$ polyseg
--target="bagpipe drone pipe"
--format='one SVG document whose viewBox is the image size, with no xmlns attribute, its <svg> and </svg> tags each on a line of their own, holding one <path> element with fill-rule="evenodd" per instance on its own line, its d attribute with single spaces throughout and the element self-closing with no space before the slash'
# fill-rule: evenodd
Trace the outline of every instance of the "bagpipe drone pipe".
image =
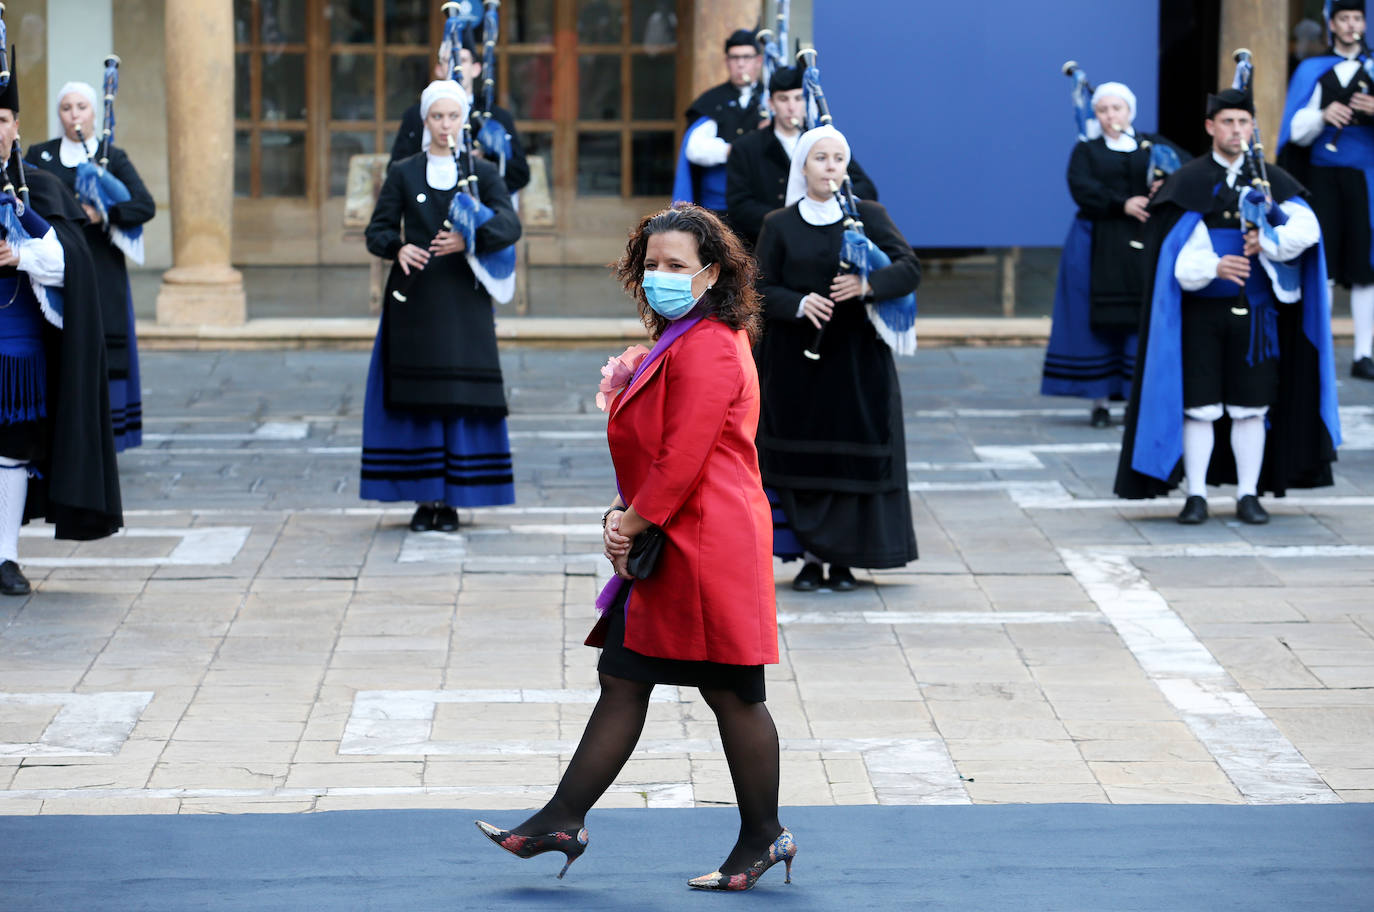
<svg viewBox="0 0 1374 912">
<path fill-rule="evenodd" d="M 469 117 L 462 125 L 462 153 L 453 139 L 449 137 L 449 150 L 453 158 L 458 180 L 444 225 L 444 229 L 461 234 L 465 243 L 464 254 L 475 276 L 497 303 L 508 303 L 514 296 L 516 253 L 514 244 L 495 251 L 475 253 L 477 230 L 494 216 L 493 211 L 480 201 L 479 183 L 474 164 L 474 141 Z M 465 40 L 484 16 L 476 12 L 470 0 L 451 0 L 440 7 L 446 15 L 443 41 L 450 63 L 450 77 L 461 84 L 459 55 Z M 496 30 L 496 12 L 499 2 L 488 2 L 485 6 L 485 24 L 490 42 L 486 47 L 494 54 Z M 391 296 L 397 301 L 404 304 L 424 267 L 411 272 Z M 487 103 L 490 104 L 490 89 L 486 89 Z M 483 73 L 490 72 L 486 64 Z"/>
<path fill-rule="evenodd" d="M 769 88 L 776 70 L 785 67 L 788 53 L 790 15 L 790 0 L 778 0 L 776 18 L 776 31 L 764 28 L 757 31 L 755 41 L 763 60 L 763 69 L 761 81 L 761 107 L 765 116 L 770 119 L 774 116 Z"/>
<path fill-rule="evenodd" d="M 483 156 L 495 162 L 502 177 L 506 174 L 507 163 L 512 153 L 512 138 L 500 121 L 493 118 L 495 78 L 495 51 L 499 33 L 499 0 L 485 0 L 482 28 L 483 38 L 483 61 L 482 107 L 479 113 L 481 124 L 474 142 Z"/>
<path fill-rule="evenodd" d="M 1069 60 L 1062 65 L 1061 72 L 1073 81 L 1070 97 L 1074 113 L 1078 140 L 1085 142 L 1101 136 L 1101 124 L 1097 121 L 1092 105 L 1092 97 L 1095 91 L 1086 74 L 1075 60 Z"/>
<path fill-rule="evenodd" d="M 141 265 L 144 261 L 143 229 L 141 225 L 126 228 L 110 224 L 109 213 L 111 207 L 129 201 L 132 196 L 126 185 L 108 170 L 109 152 L 113 140 L 116 121 L 115 104 L 119 81 L 118 71 L 121 59 L 112 54 L 104 60 L 102 136 L 97 148 L 98 160 L 93 160 L 85 146 L 85 138 L 79 125 L 76 127 L 77 137 L 87 158 L 76 166 L 76 194 L 79 201 L 95 210 L 109 231 L 111 242 L 133 261 Z"/>
<path fill-rule="evenodd" d="M 858 275 L 866 288 L 870 274 L 891 265 L 891 258 L 867 237 L 859 211 L 859 202 L 847 172 L 840 186 L 831 183 L 831 189 L 844 215 L 843 224 L 844 230 L 837 275 Z M 916 350 L 915 324 L 917 301 L 915 292 L 895 298 L 873 302 L 867 306 L 870 323 L 895 354 L 910 355 Z M 808 129 L 832 124 L 833 120 L 820 81 L 819 71 L 815 64 L 817 53 L 813 47 L 798 52 L 797 61 L 804 66 L 803 89 L 808 111 Z M 819 360 L 827 323 L 822 324 L 803 354 L 808 359 Z"/>
<path fill-rule="evenodd" d="M 1247 233 L 1255 229 L 1277 247 L 1277 227 L 1286 223 L 1287 216 L 1274 200 L 1265 159 L 1258 118 L 1254 121 L 1252 141 L 1245 148 L 1246 167 L 1251 177 L 1250 189 L 1240 193 L 1240 213 L 1243 230 Z M 1253 60 L 1250 50 L 1242 48 L 1234 52 L 1236 67 L 1232 88 L 1252 97 L 1253 81 Z M 1300 268 L 1294 263 L 1286 263 L 1269 260 L 1267 268 L 1279 287 L 1287 291 L 1295 291 L 1301 287 Z"/>
</svg>

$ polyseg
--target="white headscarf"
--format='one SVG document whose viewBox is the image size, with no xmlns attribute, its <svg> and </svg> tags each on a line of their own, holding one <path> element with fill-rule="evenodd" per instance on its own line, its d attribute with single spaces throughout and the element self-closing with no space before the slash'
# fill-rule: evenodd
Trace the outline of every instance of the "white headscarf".
<svg viewBox="0 0 1374 912">
<path fill-rule="evenodd" d="M 460 120 L 465 122 L 469 115 L 469 103 L 467 95 L 460 84 L 452 80 L 445 79 L 431 82 L 423 91 L 420 98 L 420 114 L 424 125 L 422 137 L 422 150 L 427 152 L 432 144 L 432 137 L 427 124 L 427 116 L 434 101 L 445 98 L 453 100 L 460 105 Z"/>
<path fill-rule="evenodd" d="M 79 94 L 87 99 L 93 111 L 99 107 L 99 100 L 95 88 L 86 82 L 78 81 L 71 81 L 64 84 L 58 92 L 58 103 L 60 108 L 61 101 L 69 94 Z"/>
<path fill-rule="evenodd" d="M 1128 108 L 1130 120 L 1133 124 L 1137 113 L 1137 100 L 1135 95 L 1125 84 L 1118 82 L 1108 82 L 1096 87 L 1092 97 L 1092 104 L 1095 108 L 1099 100 L 1104 97 L 1117 97 L 1124 101 Z"/>
<path fill-rule="evenodd" d="M 790 206 L 804 198 L 807 192 L 807 182 L 803 172 L 803 168 L 811 150 L 818 140 L 829 138 L 838 140 L 843 147 L 847 161 L 850 156 L 850 146 L 843 134 L 831 125 L 825 125 L 808 131 L 801 136 L 792 155 L 790 172 L 786 192 L 785 205 Z"/>
</svg>

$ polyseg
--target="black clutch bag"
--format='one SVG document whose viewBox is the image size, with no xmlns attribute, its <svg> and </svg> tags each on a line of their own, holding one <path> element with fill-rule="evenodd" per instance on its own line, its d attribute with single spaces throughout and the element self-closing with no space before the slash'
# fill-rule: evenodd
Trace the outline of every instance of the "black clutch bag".
<svg viewBox="0 0 1374 912">
<path fill-rule="evenodd" d="M 666 538 L 662 529 L 656 525 L 652 525 L 633 539 L 626 563 L 626 571 L 636 579 L 644 579 L 652 574 L 661 555 Z"/>
</svg>

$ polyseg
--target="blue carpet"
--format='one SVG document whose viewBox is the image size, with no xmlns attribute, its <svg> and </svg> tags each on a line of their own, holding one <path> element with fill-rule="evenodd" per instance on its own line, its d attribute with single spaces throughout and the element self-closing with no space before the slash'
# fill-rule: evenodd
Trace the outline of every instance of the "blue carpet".
<svg viewBox="0 0 1374 912">
<path fill-rule="evenodd" d="M 732 841 L 737 820 L 733 809 L 598 811 L 591 818 L 589 850 L 561 883 L 554 878 L 562 855 L 520 861 L 489 844 L 470 823 L 476 816 L 511 825 L 523 816 L 513 811 L 360 811 L 297 815 L 0 817 L 0 908 L 7 912 L 176 910 L 346 910 L 421 912 L 458 909 L 647 910 L 714 907 L 721 902 L 784 910 L 922 910 L 1148 912 L 1280 912 L 1374 910 L 1374 804 L 1276 807 L 1052 805 L 786 808 L 784 818 L 800 844 L 793 885 L 784 886 L 782 865 L 767 873 L 754 892 L 733 899 L 690 892 L 683 881 L 713 869 Z"/>
</svg>

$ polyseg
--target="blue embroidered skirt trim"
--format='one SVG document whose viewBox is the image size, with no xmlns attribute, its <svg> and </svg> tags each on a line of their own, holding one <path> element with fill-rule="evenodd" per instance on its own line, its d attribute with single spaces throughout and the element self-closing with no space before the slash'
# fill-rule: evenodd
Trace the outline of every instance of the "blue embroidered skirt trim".
<svg viewBox="0 0 1374 912">
<path fill-rule="evenodd" d="M 1084 219 L 1075 219 L 1064 246 L 1059 268 L 1050 337 L 1044 361 L 1041 395 L 1093 398 L 1129 398 L 1137 351 L 1137 335 L 1133 333 L 1097 333 L 1091 327 L 1091 273 L 1092 223 Z"/>
<path fill-rule="evenodd" d="M 0 424 L 13 424 L 36 421 L 46 416 L 46 361 L 42 338 L 43 318 L 26 276 L 0 277 Z"/>
<path fill-rule="evenodd" d="M 385 408 L 380 343 L 374 346 L 365 395 L 360 495 L 363 499 L 390 502 L 441 502 L 454 507 L 498 506 L 515 502 L 513 468 L 505 419 L 451 416 Z"/>
<path fill-rule="evenodd" d="M 126 300 L 128 316 L 128 371 L 125 377 L 108 379 L 109 397 L 116 453 L 139 446 L 142 442 L 142 413 L 141 390 L 134 311 L 131 294 L 126 282 Z"/>
</svg>

